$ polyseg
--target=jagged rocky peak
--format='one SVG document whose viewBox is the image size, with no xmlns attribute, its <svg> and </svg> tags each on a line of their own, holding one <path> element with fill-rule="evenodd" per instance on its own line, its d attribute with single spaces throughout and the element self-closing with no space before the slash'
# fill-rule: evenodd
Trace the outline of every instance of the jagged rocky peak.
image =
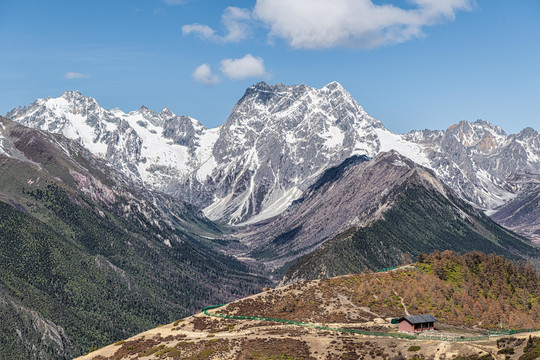
<svg viewBox="0 0 540 360">
<path fill-rule="evenodd" d="M 363 148 L 367 154 L 374 155 L 373 149 L 378 147 L 375 137 L 369 135 L 373 132 L 373 128 L 383 128 L 382 123 L 368 115 L 363 109 L 342 86 L 335 82 L 327 85 L 321 89 L 317 89 L 304 85 L 285 85 L 280 83 L 275 85 L 268 85 L 264 81 L 248 88 L 241 100 L 237 103 L 222 129 L 222 135 L 218 143 L 232 137 L 237 145 L 252 146 L 258 137 L 269 132 L 276 132 L 290 144 L 295 143 L 304 139 L 311 142 L 317 137 L 329 141 L 323 141 L 328 145 L 345 147 L 345 148 L 358 146 Z M 368 136 L 371 144 L 360 144 L 358 137 Z"/>
<path fill-rule="evenodd" d="M 195 147 L 199 137 L 204 130 L 203 126 L 195 120 L 188 117 L 179 117 L 166 108 L 160 114 L 142 105 L 138 110 L 126 113 L 119 109 L 109 110 L 102 108 L 94 98 L 84 96 L 78 91 L 69 91 L 56 98 L 37 99 L 29 108 L 18 108 L 8 113 L 8 117 L 26 126 L 61 134 L 80 143 L 94 154 L 107 159 L 116 167 L 138 182 L 142 182 L 151 188 L 162 189 L 169 185 L 171 177 L 180 177 L 189 171 L 187 163 L 193 161 Z"/>
<path fill-rule="evenodd" d="M 153 125 L 156 126 L 162 126 L 163 122 L 159 114 L 143 105 L 137 110 L 129 113 L 131 114 L 129 115 L 134 115 L 134 116 L 138 115 L 142 116 L 142 117 Z"/>
<path fill-rule="evenodd" d="M 489 152 L 497 148 L 505 142 L 507 135 L 500 127 L 483 120 L 479 119 L 474 122 L 462 121 L 457 124 L 451 126 L 446 130 L 447 134 L 452 136 L 466 147 L 477 147 L 484 152 Z"/>
<path fill-rule="evenodd" d="M 325 169 L 337 165 L 352 155 L 374 156 L 381 148 L 375 129 L 384 127 L 379 121 L 369 116 L 353 98 L 336 82 L 319 89 L 303 85 L 271 85 L 261 82 L 249 88 L 234 108 L 226 122 L 221 128 L 212 153 L 218 167 L 224 170 L 215 172 L 215 181 L 223 188 L 212 193 L 214 205 L 206 204 L 205 214 L 212 219 L 228 218 L 232 222 L 243 222 L 258 214 L 266 212 L 266 216 L 275 215 L 284 209 L 317 179 Z"/>
<path fill-rule="evenodd" d="M 176 115 L 168 108 L 166 107 L 163 107 L 162 111 L 160 113 L 161 116 L 168 117 L 172 117 Z"/>
<path fill-rule="evenodd" d="M 270 85 L 264 82 L 261 82 L 248 88 L 244 95 L 236 105 L 232 116 L 237 108 L 245 109 L 245 107 L 254 108 L 265 111 L 270 114 L 277 114 L 297 108 L 305 110 L 308 110 L 307 106 L 322 106 L 325 111 L 333 110 L 335 111 L 342 107 L 346 106 L 348 110 L 353 110 L 358 111 L 359 115 L 368 115 L 365 111 L 341 85 L 337 82 L 333 82 L 320 89 L 313 88 L 304 84 L 298 85 L 285 85 L 281 83 Z M 372 121 L 376 124 L 382 126 L 379 121 Z M 229 120 L 235 120 L 235 117 L 229 117 Z"/>
<path fill-rule="evenodd" d="M 54 111 L 62 110 L 70 112 L 76 114 L 86 115 L 90 112 L 103 110 L 99 104 L 94 98 L 84 96 L 80 91 L 76 90 L 74 91 L 66 91 L 58 98 L 48 98 L 44 101 L 44 105 Z"/>
<path fill-rule="evenodd" d="M 67 90 L 69 91 L 65 91 L 61 96 L 63 98 L 67 100 L 75 101 L 80 100 L 93 100 L 93 98 L 91 97 L 86 97 L 78 90 Z"/>
<path fill-rule="evenodd" d="M 8 113 L 8 117 L 27 126 L 62 134 L 79 142 L 96 155 L 104 157 L 128 175 L 155 189 L 159 189 L 202 208 L 211 219 L 235 223 L 261 220 L 278 214 L 315 182 L 324 171 L 355 155 L 373 157 L 380 152 L 394 149 L 418 163 L 433 169 L 437 176 L 469 202 L 484 209 L 494 209 L 516 196 L 517 188 L 505 180 L 514 173 L 540 173 L 540 136 L 532 129 L 526 129 L 517 135 L 506 135 L 501 128 L 481 120 L 473 122 L 463 121 L 445 130 L 413 131 L 405 135 L 395 134 L 385 129 L 382 123 L 369 115 L 339 83 L 333 82 L 318 89 L 305 85 L 268 84 L 261 82 L 248 88 L 223 125 L 214 129 L 207 129 L 196 120 L 186 116 L 179 116 L 166 107 L 158 113 L 144 106 L 127 114 L 118 109 L 104 110 L 94 99 L 85 97 L 79 92 L 67 92 L 58 98 L 39 99 L 27 108 L 18 108 Z"/>
<path fill-rule="evenodd" d="M 521 140 L 525 140 L 534 138 L 538 138 L 539 134 L 536 130 L 531 127 L 525 127 L 518 135 L 517 133 L 517 138 Z"/>
<path fill-rule="evenodd" d="M 197 135 L 201 135 L 205 129 L 202 125 L 195 120 L 187 116 L 177 116 L 171 112 L 172 115 L 162 113 L 163 125 L 163 130 L 162 134 L 164 138 L 171 139 L 175 144 L 187 146 L 190 148 L 196 146 Z"/>
</svg>

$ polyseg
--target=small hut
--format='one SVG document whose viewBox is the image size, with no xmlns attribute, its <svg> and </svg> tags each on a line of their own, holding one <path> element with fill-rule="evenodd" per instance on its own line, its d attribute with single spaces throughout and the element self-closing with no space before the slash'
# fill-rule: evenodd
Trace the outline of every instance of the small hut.
<svg viewBox="0 0 540 360">
<path fill-rule="evenodd" d="M 426 315 L 421 315 L 407 316 L 400 318 L 398 324 L 399 331 L 414 333 L 434 330 L 434 322 L 439 321 L 433 315 L 429 314 L 424 314 Z"/>
</svg>

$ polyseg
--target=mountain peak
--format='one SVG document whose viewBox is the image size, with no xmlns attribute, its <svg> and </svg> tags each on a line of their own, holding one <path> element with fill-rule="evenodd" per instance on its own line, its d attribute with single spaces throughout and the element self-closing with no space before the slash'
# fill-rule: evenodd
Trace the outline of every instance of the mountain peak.
<svg viewBox="0 0 540 360">
<path fill-rule="evenodd" d="M 466 147 L 473 147 L 479 145 L 483 151 L 489 152 L 496 148 L 504 142 L 507 135 L 501 127 L 491 124 L 490 122 L 479 119 L 474 122 L 464 121 L 464 120 L 447 128 L 446 132 L 452 136 Z"/>
<path fill-rule="evenodd" d="M 63 99 L 69 102 L 69 103 L 82 102 L 86 102 L 97 103 L 97 101 L 91 97 L 87 97 L 82 94 L 79 90 L 73 90 L 75 91 L 68 90 L 70 91 L 65 91 L 60 97 L 55 99 L 47 98 L 47 100 L 51 101 L 49 100 Z"/>
<path fill-rule="evenodd" d="M 479 129 L 483 130 L 487 130 L 491 132 L 495 135 L 501 135 L 505 136 L 506 134 L 502 128 L 487 121 L 480 119 L 475 120 L 477 121 L 472 122 L 464 120 L 447 128 L 447 131 L 460 131 L 465 132 L 479 130 Z"/>
<path fill-rule="evenodd" d="M 334 81 L 322 87 L 332 91 L 337 90 L 339 90 L 346 91 L 344 87 L 338 82 L 336 81 Z"/>
<path fill-rule="evenodd" d="M 141 114 L 145 117 L 156 118 L 159 116 L 158 113 L 153 110 L 150 109 L 144 105 L 142 105 L 136 112 L 140 113 Z"/>
<path fill-rule="evenodd" d="M 84 95 L 78 90 L 67 90 L 60 96 L 65 97 L 75 97 L 73 96 L 80 97 L 84 97 Z"/>
<path fill-rule="evenodd" d="M 526 127 L 517 135 L 519 139 L 520 138 L 537 137 L 538 135 L 538 133 L 534 128 L 530 127 Z"/>
<path fill-rule="evenodd" d="M 270 85 L 264 81 L 261 81 L 252 86 L 250 87 L 259 90 L 265 90 L 270 89 Z"/>
<path fill-rule="evenodd" d="M 169 108 L 165 107 L 163 107 L 162 111 L 161 109 L 160 115 L 164 116 L 171 117 L 175 115 Z"/>
</svg>

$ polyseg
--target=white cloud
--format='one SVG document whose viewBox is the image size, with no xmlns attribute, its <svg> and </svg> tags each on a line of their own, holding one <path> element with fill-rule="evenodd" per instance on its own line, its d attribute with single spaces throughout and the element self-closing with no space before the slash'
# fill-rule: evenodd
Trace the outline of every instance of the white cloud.
<svg viewBox="0 0 540 360">
<path fill-rule="evenodd" d="M 204 63 L 195 69 L 195 70 L 192 75 L 193 77 L 196 81 L 208 86 L 212 86 L 217 84 L 220 80 L 219 76 L 213 74 L 209 65 L 205 63 Z"/>
<path fill-rule="evenodd" d="M 220 70 L 228 77 L 234 80 L 243 80 L 250 77 L 258 77 L 266 75 L 264 60 L 260 57 L 255 57 L 250 54 L 248 54 L 243 57 L 238 59 L 225 59 L 221 61 L 221 66 Z"/>
<path fill-rule="evenodd" d="M 221 36 L 216 34 L 214 29 L 206 25 L 196 23 L 182 26 L 182 31 L 184 35 L 187 35 L 193 33 L 204 39 L 210 39 L 216 41 L 228 43 L 229 42 L 239 42 L 251 36 L 251 32 L 252 14 L 250 10 L 236 7 L 227 7 L 224 12 L 221 20 L 227 31 L 225 35 Z"/>
<path fill-rule="evenodd" d="M 228 32 L 226 36 L 222 39 L 226 42 L 238 42 L 245 39 L 251 35 L 251 31 L 250 20 L 252 19 L 252 15 L 250 10 L 236 7 L 227 7 L 222 16 L 222 21 L 226 28 Z"/>
<path fill-rule="evenodd" d="M 328 48 L 338 46 L 348 46 L 364 48 L 370 48 L 384 45 L 400 43 L 416 37 L 423 36 L 422 27 L 436 24 L 442 21 L 454 19 L 456 11 L 470 9 L 474 0 L 409 0 L 415 7 L 411 9 L 405 9 L 391 5 L 376 5 L 370 0 L 258 0 L 252 13 L 270 29 L 270 36 L 284 39 L 294 48 Z"/>
<path fill-rule="evenodd" d="M 90 76 L 91 75 L 77 72 L 68 72 L 63 76 L 67 79 L 72 79 L 85 78 L 89 78 Z"/>
<path fill-rule="evenodd" d="M 214 35 L 214 30 L 210 27 L 206 25 L 196 23 L 194 24 L 186 25 L 182 26 L 182 31 L 184 35 L 187 35 L 193 33 L 198 35 L 202 38 L 205 39 L 212 38 Z"/>
</svg>

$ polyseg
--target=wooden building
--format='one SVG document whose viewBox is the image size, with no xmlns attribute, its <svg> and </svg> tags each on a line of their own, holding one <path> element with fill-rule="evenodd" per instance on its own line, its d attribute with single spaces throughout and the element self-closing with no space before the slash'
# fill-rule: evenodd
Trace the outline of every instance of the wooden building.
<svg viewBox="0 0 540 360">
<path fill-rule="evenodd" d="M 399 331 L 414 333 L 434 330 L 434 322 L 439 321 L 433 315 L 429 314 L 424 314 L 426 315 L 421 315 L 407 316 L 400 318 L 398 324 Z"/>
</svg>

